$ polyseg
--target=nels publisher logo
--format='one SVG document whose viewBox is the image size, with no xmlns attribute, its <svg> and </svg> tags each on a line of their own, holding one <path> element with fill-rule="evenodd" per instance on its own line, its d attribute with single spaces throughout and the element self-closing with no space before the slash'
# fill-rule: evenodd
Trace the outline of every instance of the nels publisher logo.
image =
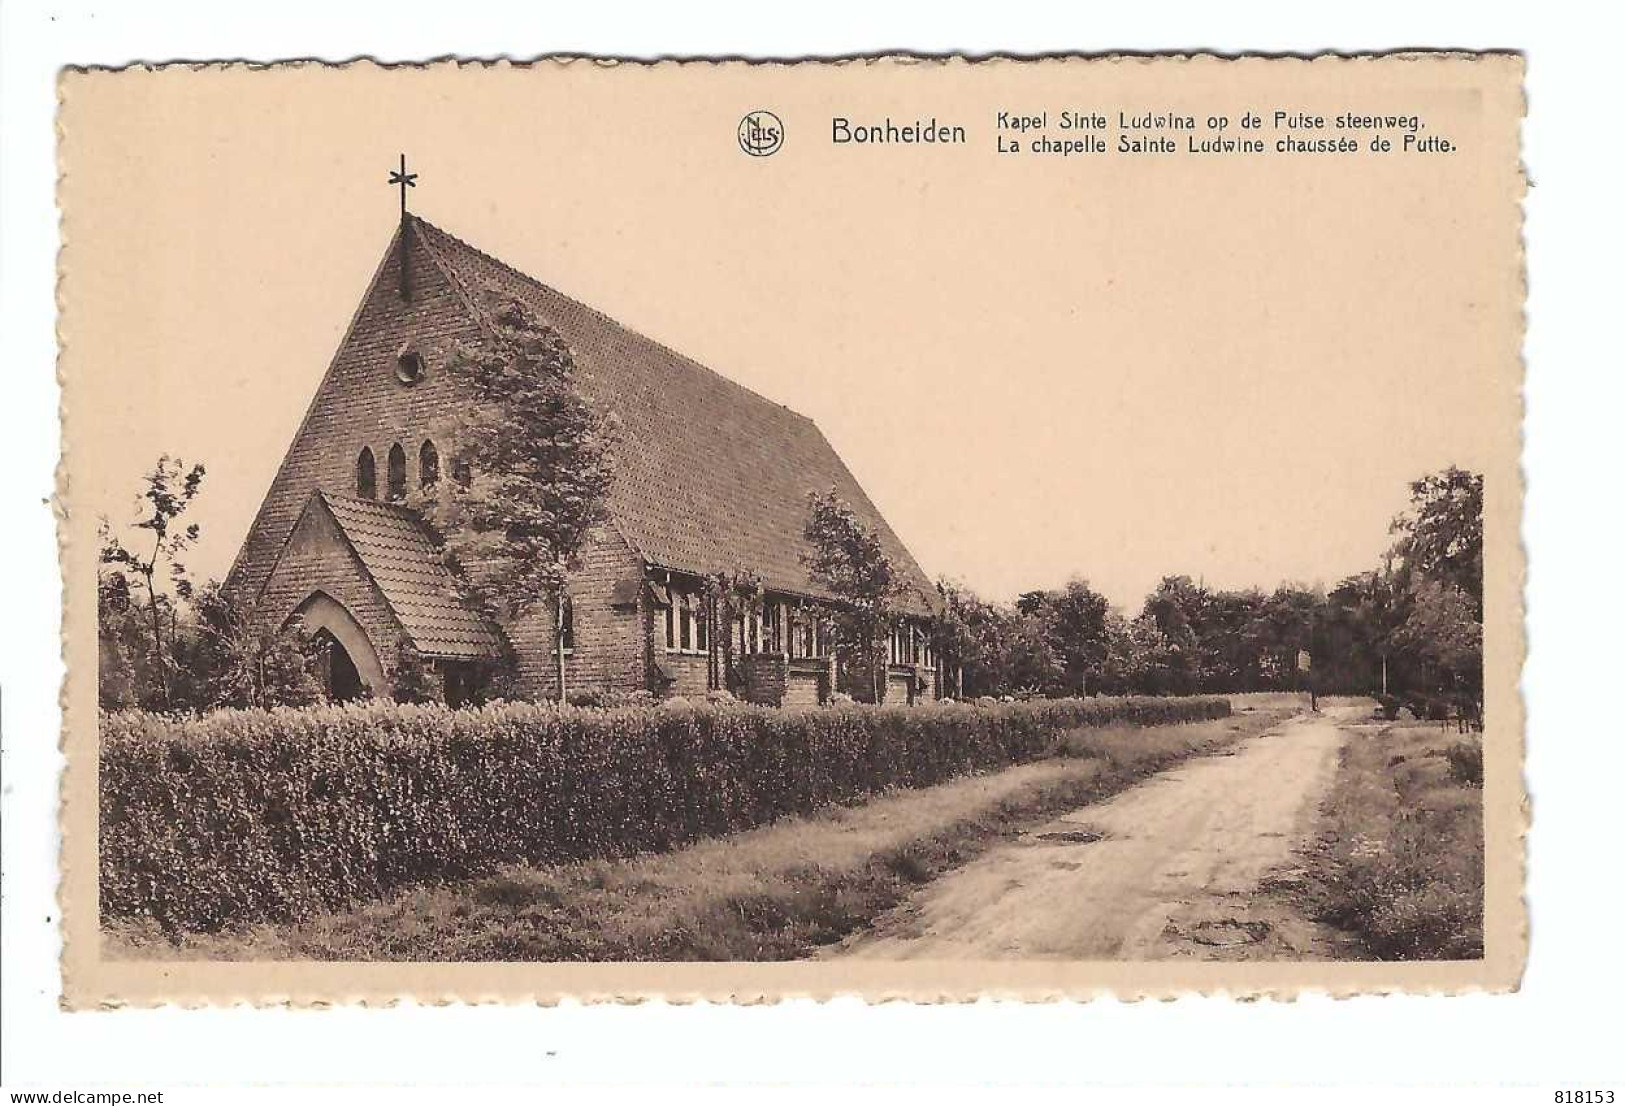
<svg viewBox="0 0 1625 1106">
<path fill-rule="evenodd" d="M 781 120 L 772 111 L 758 110 L 749 113 L 742 118 L 738 128 L 738 142 L 743 152 L 754 157 L 765 157 L 776 153 L 783 144 L 784 128 Z"/>
</svg>

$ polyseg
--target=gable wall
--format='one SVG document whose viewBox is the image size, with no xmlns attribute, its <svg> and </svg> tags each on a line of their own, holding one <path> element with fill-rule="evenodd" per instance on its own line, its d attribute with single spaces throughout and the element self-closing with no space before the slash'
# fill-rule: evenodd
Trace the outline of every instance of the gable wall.
<svg viewBox="0 0 1625 1106">
<path fill-rule="evenodd" d="M 400 641 L 400 629 L 340 538 L 332 548 L 291 550 L 272 582 L 266 579 L 311 492 L 319 488 L 350 497 L 356 494 L 356 460 L 363 446 L 373 449 L 379 498 L 387 493 L 389 448 L 399 441 L 406 453 L 408 490 L 418 486 L 420 444 L 460 398 L 443 364 L 456 342 L 478 337 L 478 327 L 421 242 L 411 248 L 411 303 L 403 302 L 399 293 L 399 250 L 392 249 L 319 390 L 251 529 L 228 584 L 250 596 L 260 593 L 267 618 L 282 619 L 317 586 L 327 589 L 366 626 L 386 664 L 392 664 Z M 569 584 L 574 601 L 577 650 L 567 661 L 567 686 L 633 691 L 645 687 L 645 641 L 638 610 L 614 611 L 608 602 L 618 580 L 642 578 L 642 562 L 611 528 L 593 538 Z M 552 654 L 554 611 L 545 603 L 504 628 L 519 655 L 519 688 L 527 695 L 541 697 L 557 693 Z M 396 352 L 408 342 L 425 355 L 428 371 L 422 382 L 406 387 L 395 379 Z M 444 476 L 449 443 L 439 442 Z"/>
<path fill-rule="evenodd" d="M 320 388 L 305 423 L 295 437 L 228 580 L 228 587 L 251 598 L 258 592 L 311 491 L 320 488 L 342 495 L 355 496 L 356 461 L 363 445 L 374 451 L 379 498 L 386 494 L 389 448 L 398 440 L 407 453 L 407 488 L 417 487 L 419 448 L 436 420 L 455 408 L 458 393 L 443 363 L 456 340 L 477 337 L 475 322 L 420 242 L 410 249 L 412 302 L 403 302 L 399 293 L 399 251 L 393 247 Z M 406 387 L 395 378 L 396 352 L 409 340 L 424 354 L 428 369 L 424 380 Z"/>
<path fill-rule="evenodd" d="M 258 611 L 269 626 L 278 627 L 316 590 L 324 591 L 349 611 L 366 633 L 387 672 L 394 667 L 403 638 L 399 624 L 323 506 L 317 505 L 303 515 L 264 586 Z"/>
</svg>

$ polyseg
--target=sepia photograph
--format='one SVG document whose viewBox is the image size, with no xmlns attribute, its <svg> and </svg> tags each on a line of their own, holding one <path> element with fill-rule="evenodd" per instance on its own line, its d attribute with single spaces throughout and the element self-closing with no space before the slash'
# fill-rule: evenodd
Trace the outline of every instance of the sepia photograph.
<svg viewBox="0 0 1625 1106">
<path fill-rule="evenodd" d="M 310 1002 L 368 994 L 1051 994 L 1510 989 L 1522 973 L 1520 333 L 1520 58 L 1442 53 L 1389 59 L 873 60 L 860 64 L 231 65 L 67 72 L 61 80 L 63 511 L 70 809 L 66 969 L 73 1003 L 250 995 Z"/>
</svg>

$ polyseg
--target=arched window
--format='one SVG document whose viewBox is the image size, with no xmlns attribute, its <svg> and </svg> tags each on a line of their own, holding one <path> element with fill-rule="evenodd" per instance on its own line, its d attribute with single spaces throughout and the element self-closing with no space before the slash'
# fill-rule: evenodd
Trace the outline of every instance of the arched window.
<svg viewBox="0 0 1625 1106">
<path fill-rule="evenodd" d="M 432 441 L 425 439 L 420 448 L 419 465 L 420 487 L 429 488 L 439 480 L 439 456 L 437 450 Z"/>
<path fill-rule="evenodd" d="M 404 499 L 406 490 L 406 456 L 403 447 L 398 442 L 391 446 L 388 456 L 388 498 L 393 501 Z"/>
<path fill-rule="evenodd" d="M 358 456 L 356 464 L 356 493 L 359 498 L 375 499 L 377 495 L 375 458 L 369 447 L 364 447 Z"/>
<path fill-rule="evenodd" d="M 573 651 L 575 635 L 573 601 L 569 595 L 565 594 L 561 599 L 560 644 L 565 651 Z"/>
</svg>

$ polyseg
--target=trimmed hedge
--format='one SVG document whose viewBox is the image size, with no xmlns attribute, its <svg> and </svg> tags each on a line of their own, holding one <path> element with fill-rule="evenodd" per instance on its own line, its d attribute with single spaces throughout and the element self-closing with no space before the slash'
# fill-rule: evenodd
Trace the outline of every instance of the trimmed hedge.
<svg viewBox="0 0 1625 1106">
<path fill-rule="evenodd" d="M 150 916 L 167 930 L 211 930 L 231 922 L 290 919 L 376 897 L 410 882 L 468 877 L 514 861 L 539 864 L 665 849 L 894 787 L 919 787 L 1045 755 L 1059 732 L 1077 727 L 1166 724 L 1227 716 L 1227 700 L 1133 698 L 787 711 L 743 706 L 585 710 L 505 702 L 473 710 L 381 703 L 296 709 L 222 711 L 191 719 L 128 712 L 102 716 L 100 762 L 100 895 L 103 918 Z"/>
</svg>

